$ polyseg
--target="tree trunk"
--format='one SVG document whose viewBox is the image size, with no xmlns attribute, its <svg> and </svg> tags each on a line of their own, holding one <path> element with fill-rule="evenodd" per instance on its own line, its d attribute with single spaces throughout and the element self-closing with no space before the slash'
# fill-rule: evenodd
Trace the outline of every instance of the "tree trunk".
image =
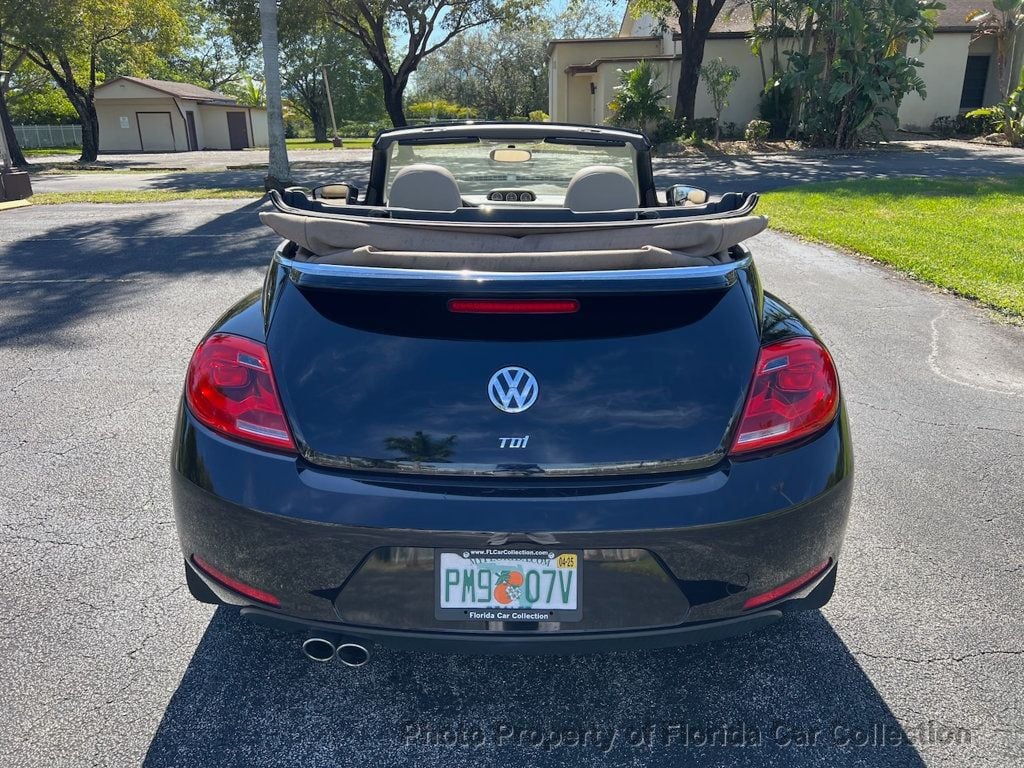
<svg viewBox="0 0 1024 768">
<path fill-rule="evenodd" d="M 260 0 L 260 13 L 261 35 L 266 93 L 269 155 L 268 175 L 265 179 L 265 188 L 268 190 L 273 188 L 280 189 L 290 184 L 290 171 L 288 159 L 283 116 L 282 93 L 279 63 L 280 52 L 278 38 L 278 10 L 276 0 Z"/>
<path fill-rule="evenodd" d="M 389 85 L 385 82 L 384 95 L 385 107 L 389 117 L 395 127 L 403 127 L 407 125 L 407 121 L 404 113 L 403 98 L 403 91 L 405 90 L 396 83 Z"/>
<path fill-rule="evenodd" d="M 703 60 L 705 44 L 705 36 L 698 35 L 695 28 L 682 42 L 682 51 L 680 65 L 680 72 L 675 105 L 675 115 L 676 119 L 684 118 L 689 129 L 693 131 L 695 114 L 695 105 L 699 84 L 700 70 Z"/>
<path fill-rule="evenodd" d="M 0 89 L 0 125 L 2 125 L 12 165 L 15 167 L 24 167 L 28 165 L 18 143 L 17 138 L 14 132 L 6 102 L 6 89 Z"/>
<path fill-rule="evenodd" d="M 328 141 L 327 120 L 327 116 L 321 109 L 311 110 L 311 121 L 313 126 L 314 138 L 314 142 L 324 142 Z"/>
<path fill-rule="evenodd" d="M 82 123 L 82 133 L 83 147 L 80 162 L 87 163 L 96 161 L 98 156 L 99 132 L 99 124 L 94 99 L 83 99 L 81 105 L 75 105 Z"/>
</svg>

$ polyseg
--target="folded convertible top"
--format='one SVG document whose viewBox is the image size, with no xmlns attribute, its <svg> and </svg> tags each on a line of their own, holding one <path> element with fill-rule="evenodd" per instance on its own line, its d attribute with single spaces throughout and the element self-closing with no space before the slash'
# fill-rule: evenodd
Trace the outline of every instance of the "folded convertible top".
<svg viewBox="0 0 1024 768">
<path fill-rule="evenodd" d="M 516 227 L 464 227 L 452 229 L 439 222 L 399 222 L 340 216 L 313 216 L 281 212 L 261 212 L 261 220 L 281 236 L 301 246 L 307 260 L 318 263 L 397 268 L 488 271 L 557 271 L 635 269 L 718 264 L 727 259 L 729 248 L 765 230 L 767 219 L 759 215 L 708 220 L 631 222 L 591 229 L 578 227 L 546 227 L 541 233 Z"/>
</svg>

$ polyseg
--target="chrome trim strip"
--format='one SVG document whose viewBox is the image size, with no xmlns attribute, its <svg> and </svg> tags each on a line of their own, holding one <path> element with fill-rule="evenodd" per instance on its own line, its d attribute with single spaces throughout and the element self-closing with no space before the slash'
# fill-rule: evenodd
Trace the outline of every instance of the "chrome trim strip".
<svg viewBox="0 0 1024 768">
<path fill-rule="evenodd" d="M 649 476 L 709 469 L 717 465 L 726 455 L 723 449 L 709 454 L 683 459 L 585 464 L 572 464 L 541 466 L 534 464 L 512 464 L 502 465 L 420 462 L 327 455 L 303 445 L 299 449 L 301 456 L 313 466 L 361 472 L 401 475 L 508 478 L 513 477 L 557 478 L 574 477 Z"/>
<path fill-rule="evenodd" d="M 418 291 L 446 290 L 463 292 L 542 291 L 603 292 L 621 290 L 633 292 L 708 290 L 728 288 L 736 282 L 736 271 L 748 269 L 753 258 L 746 248 L 744 257 L 728 264 L 669 268 L 567 272 L 485 272 L 406 269 L 320 264 L 286 258 L 278 248 L 274 258 L 288 273 L 290 279 L 300 286 L 357 290 Z"/>
</svg>

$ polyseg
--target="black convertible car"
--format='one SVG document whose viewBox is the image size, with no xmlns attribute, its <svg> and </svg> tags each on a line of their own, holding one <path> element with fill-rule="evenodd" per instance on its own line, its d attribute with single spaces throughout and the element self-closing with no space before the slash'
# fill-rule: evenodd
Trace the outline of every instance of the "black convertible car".
<svg viewBox="0 0 1024 768">
<path fill-rule="evenodd" d="M 304 652 L 313 659 L 365 664 L 371 643 L 465 651 L 553 652 L 670 645 L 733 635 L 776 622 L 789 610 L 819 608 L 831 597 L 851 498 L 852 464 L 849 429 L 833 361 L 813 330 L 788 306 L 762 289 L 746 240 L 764 229 L 754 195 L 672 186 L 661 198 L 654 187 L 649 144 L 640 133 L 561 124 L 467 124 L 394 129 L 377 137 L 366 192 L 345 183 L 275 194 L 262 220 L 283 237 L 261 288 L 230 308 L 201 341 L 190 363 L 172 451 L 174 504 L 189 589 L 202 602 L 236 605 L 252 621 L 305 632 Z"/>
</svg>

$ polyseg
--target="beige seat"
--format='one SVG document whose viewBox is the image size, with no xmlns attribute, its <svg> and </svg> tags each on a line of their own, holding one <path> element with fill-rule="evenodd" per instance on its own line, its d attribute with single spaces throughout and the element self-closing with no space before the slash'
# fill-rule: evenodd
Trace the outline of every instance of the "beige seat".
<svg viewBox="0 0 1024 768">
<path fill-rule="evenodd" d="M 414 164 L 401 169 L 396 175 L 389 190 L 387 203 L 387 207 L 428 211 L 453 212 L 462 206 L 461 194 L 456 180 L 450 171 L 440 166 L 431 164 Z"/>
<path fill-rule="evenodd" d="M 608 211 L 636 208 L 639 202 L 636 185 L 632 178 L 621 168 L 605 165 L 586 166 L 575 173 L 567 188 L 564 206 L 577 213 L 587 212 Z"/>
</svg>

